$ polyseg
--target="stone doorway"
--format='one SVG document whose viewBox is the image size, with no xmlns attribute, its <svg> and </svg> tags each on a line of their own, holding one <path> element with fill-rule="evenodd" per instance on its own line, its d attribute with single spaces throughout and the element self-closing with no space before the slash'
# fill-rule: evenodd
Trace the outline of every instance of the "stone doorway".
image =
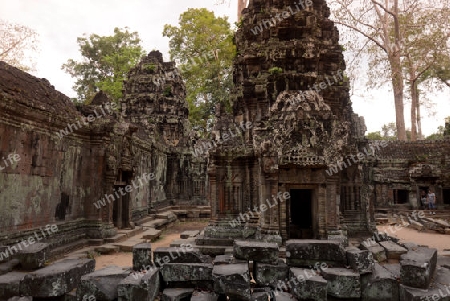
<svg viewBox="0 0 450 301">
<path fill-rule="evenodd" d="M 114 202 L 113 213 L 113 220 L 114 226 L 119 229 L 128 228 L 130 223 L 130 193 L 127 193 L 125 189 L 127 185 L 131 185 L 132 172 L 120 171 L 118 180 L 115 182 L 114 187 L 116 192 L 115 195 L 116 198 Z M 122 192 L 121 194 L 120 189 Z"/>
<path fill-rule="evenodd" d="M 288 234 L 289 239 L 310 239 L 314 237 L 313 224 L 313 197 L 314 189 L 290 189 L 290 198 L 288 201 L 287 208 Z"/>
</svg>

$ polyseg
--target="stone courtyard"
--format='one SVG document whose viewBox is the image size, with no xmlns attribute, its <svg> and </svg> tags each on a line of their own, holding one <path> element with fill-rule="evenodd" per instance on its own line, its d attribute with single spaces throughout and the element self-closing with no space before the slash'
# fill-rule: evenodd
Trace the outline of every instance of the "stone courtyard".
<svg viewBox="0 0 450 301">
<path fill-rule="evenodd" d="M 450 140 L 409 142 L 366 140 L 364 118 L 353 113 L 338 30 L 329 18 L 330 12 L 325 0 L 314 0 L 312 5 L 256 35 L 250 30 L 268 17 L 268 12 L 283 12 L 294 2 L 284 0 L 252 0 L 243 12 L 242 23 L 235 36 L 238 54 L 233 67 L 235 88 L 231 96 L 232 114 L 218 106 L 211 140 L 200 138 L 191 128 L 184 83 L 174 62 L 165 62 L 160 51 L 151 51 L 129 73 L 120 103 L 116 105 L 100 91 L 90 105 L 76 105 L 48 82 L 0 62 L 0 155 L 4 168 L 0 174 L 0 300 L 108 301 L 143 300 L 450 300 L 450 257 L 434 248 L 398 240 L 392 232 L 378 233 L 376 226 L 381 225 L 450 234 Z M 185 231 L 167 247 L 152 247 L 164 229 L 179 221 L 205 221 L 209 223 L 204 229 Z M 95 255 L 81 251 L 87 247 L 101 254 L 131 251 L 133 259 L 130 267 L 108 266 L 96 269 Z M 419 201 L 421 192 L 431 190 L 437 194 L 437 215 L 421 210 Z M 214 146 L 199 156 L 194 151 L 202 145 Z"/>
</svg>

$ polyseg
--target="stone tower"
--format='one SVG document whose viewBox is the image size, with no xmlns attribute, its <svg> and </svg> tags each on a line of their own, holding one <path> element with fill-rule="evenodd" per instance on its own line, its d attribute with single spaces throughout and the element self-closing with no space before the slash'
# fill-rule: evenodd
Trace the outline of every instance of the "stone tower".
<svg viewBox="0 0 450 301">
<path fill-rule="evenodd" d="M 337 165 L 340 161 L 353 154 L 357 154 L 365 145 L 364 134 L 365 130 L 364 121 L 353 112 L 349 95 L 349 85 L 344 76 L 345 64 L 339 40 L 339 33 L 332 21 L 328 19 L 330 12 L 324 0 L 298 2 L 285 0 L 253 0 L 243 12 L 241 23 L 235 37 L 238 53 L 234 66 L 234 77 L 235 89 L 232 115 L 221 113 L 214 133 L 217 140 L 226 141 L 211 154 L 209 168 L 210 198 L 214 219 L 204 236 L 247 237 L 272 239 L 307 238 L 325 238 L 340 234 L 345 227 L 354 232 L 367 231 L 371 226 L 366 215 L 370 213 L 369 194 L 362 186 L 362 174 L 357 161 Z M 241 136 L 233 139 L 223 139 L 229 127 L 247 125 Z M 232 225 L 235 220 L 241 221 L 240 225 Z M 338 167 L 335 173 L 329 170 L 334 167 Z"/>
</svg>

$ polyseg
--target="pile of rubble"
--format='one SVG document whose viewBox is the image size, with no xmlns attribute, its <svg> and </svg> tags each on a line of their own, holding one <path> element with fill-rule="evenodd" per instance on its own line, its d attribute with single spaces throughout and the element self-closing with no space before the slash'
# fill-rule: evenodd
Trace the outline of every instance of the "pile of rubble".
<svg viewBox="0 0 450 301">
<path fill-rule="evenodd" d="M 425 232 L 445 234 L 450 235 L 450 223 L 443 218 L 433 216 L 433 217 L 425 215 L 424 211 L 414 211 L 411 213 L 403 213 L 387 215 L 381 218 L 377 218 L 377 224 L 382 225 L 389 225 L 399 227 L 407 227 L 415 229 L 421 232 Z"/>
<path fill-rule="evenodd" d="M 437 296 L 443 300 L 450 300 L 450 258 L 438 256 L 436 249 L 418 246 L 412 243 L 401 243 L 386 235 L 377 234 L 357 247 L 345 247 L 336 240 L 287 240 L 285 258 L 280 258 L 281 252 L 278 244 L 256 241 L 234 240 L 233 254 L 212 257 L 204 254 L 189 244 L 178 247 L 166 247 L 153 250 L 148 242 L 133 247 L 133 267 L 127 268 L 111 266 L 95 271 L 95 259 L 65 259 L 31 272 L 10 272 L 0 277 L 0 300 L 18 300 L 18 296 L 25 296 L 20 300 L 69 300 L 88 301 L 162 300 L 166 301 L 191 300 L 263 300 L 392 300 L 425 300 Z"/>
</svg>

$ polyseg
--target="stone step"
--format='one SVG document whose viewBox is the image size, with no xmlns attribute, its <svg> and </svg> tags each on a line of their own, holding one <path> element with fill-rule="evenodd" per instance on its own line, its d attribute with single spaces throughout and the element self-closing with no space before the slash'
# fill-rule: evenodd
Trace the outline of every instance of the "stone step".
<svg viewBox="0 0 450 301">
<path fill-rule="evenodd" d="M 191 244 L 189 245 L 194 246 L 195 246 L 195 238 L 190 238 L 186 239 L 179 239 L 175 240 L 170 243 L 170 247 L 181 247 L 181 245 Z"/>
<path fill-rule="evenodd" d="M 168 211 L 164 212 L 156 214 L 155 218 L 158 219 L 175 220 L 176 220 L 177 217 L 176 216 L 172 211 Z"/>
<path fill-rule="evenodd" d="M 144 230 L 142 226 L 136 226 L 135 229 L 129 229 L 131 230 L 123 229 L 119 230 L 118 233 L 119 234 L 125 234 L 127 238 L 129 238 L 137 235 L 144 232 Z"/>
<path fill-rule="evenodd" d="M 162 232 L 162 230 L 158 230 L 153 228 L 149 228 L 144 232 L 142 234 L 142 239 L 151 240 L 152 242 L 159 238 Z"/>
<path fill-rule="evenodd" d="M 134 237 L 132 238 L 122 242 L 112 244 L 115 246 L 119 247 L 119 250 L 123 252 L 132 252 L 135 245 L 146 242 L 146 240 L 135 238 L 137 237 Z"/>
<path fill-rule="evenodd" d="M 107 243 L 114 243 L 121 242 L 127 239 L 127 235 L 122 233 L 123 234 L 118 234 L 114 236 L 109 238 L 106 238 L 103 240 Z"/>
<path fill-rule="evenodd" d="M 196 244 L 198 245 L 202 245 L 221 246 L 233 246 L 233 243 L 234 239 L 230 238 L 209 238 L 211 237 L 206 238 L 202 235 L 200 235 L 196 237 Z"/>
<path fill-rule="evenodd" d="M 198 236 L 200 233 L 200 231 L 198 230 L 189 230 L 185 231 L 180 234 L 180 238 L 182 239 L 186 239 Z"/>
<path fill-rule="evenodd" d="M 145 223 L 149 222 L 155 219 L 155 216 L 154 215 L 151 215 L 147 216 L 137 221 L 135 221 L 135 225 L 137 226 L 141 226 Z"/>
<path fill-rule="evenodd" d="M 81 239 L 74 242 L 65 244 L 59 247 L 55 248 L 50 251 L 50 254 L 49 259 L 53 260 L 62 258 L 64 255 L 83 248 L 89 245 L 89 240 L 85 239 Z"/>
<path fill-rule="evenodd" d="M 94 248 L 94 251 L 99 253 L 102 254 L 110 254 L 119 252 L 120 248 L 117 246 L 110 244 L 104 244 L 106 245 L 99 246 Z"/>
<path fill-rule="evenodd" d="M 157 219 L 152 221 L 151 221 L 144 224 L 143 225 L 144 230 L 148 230 L 149 228 L 158 229 L 164 229 L 171 221 L 167 219 Z"/>
</svg>

